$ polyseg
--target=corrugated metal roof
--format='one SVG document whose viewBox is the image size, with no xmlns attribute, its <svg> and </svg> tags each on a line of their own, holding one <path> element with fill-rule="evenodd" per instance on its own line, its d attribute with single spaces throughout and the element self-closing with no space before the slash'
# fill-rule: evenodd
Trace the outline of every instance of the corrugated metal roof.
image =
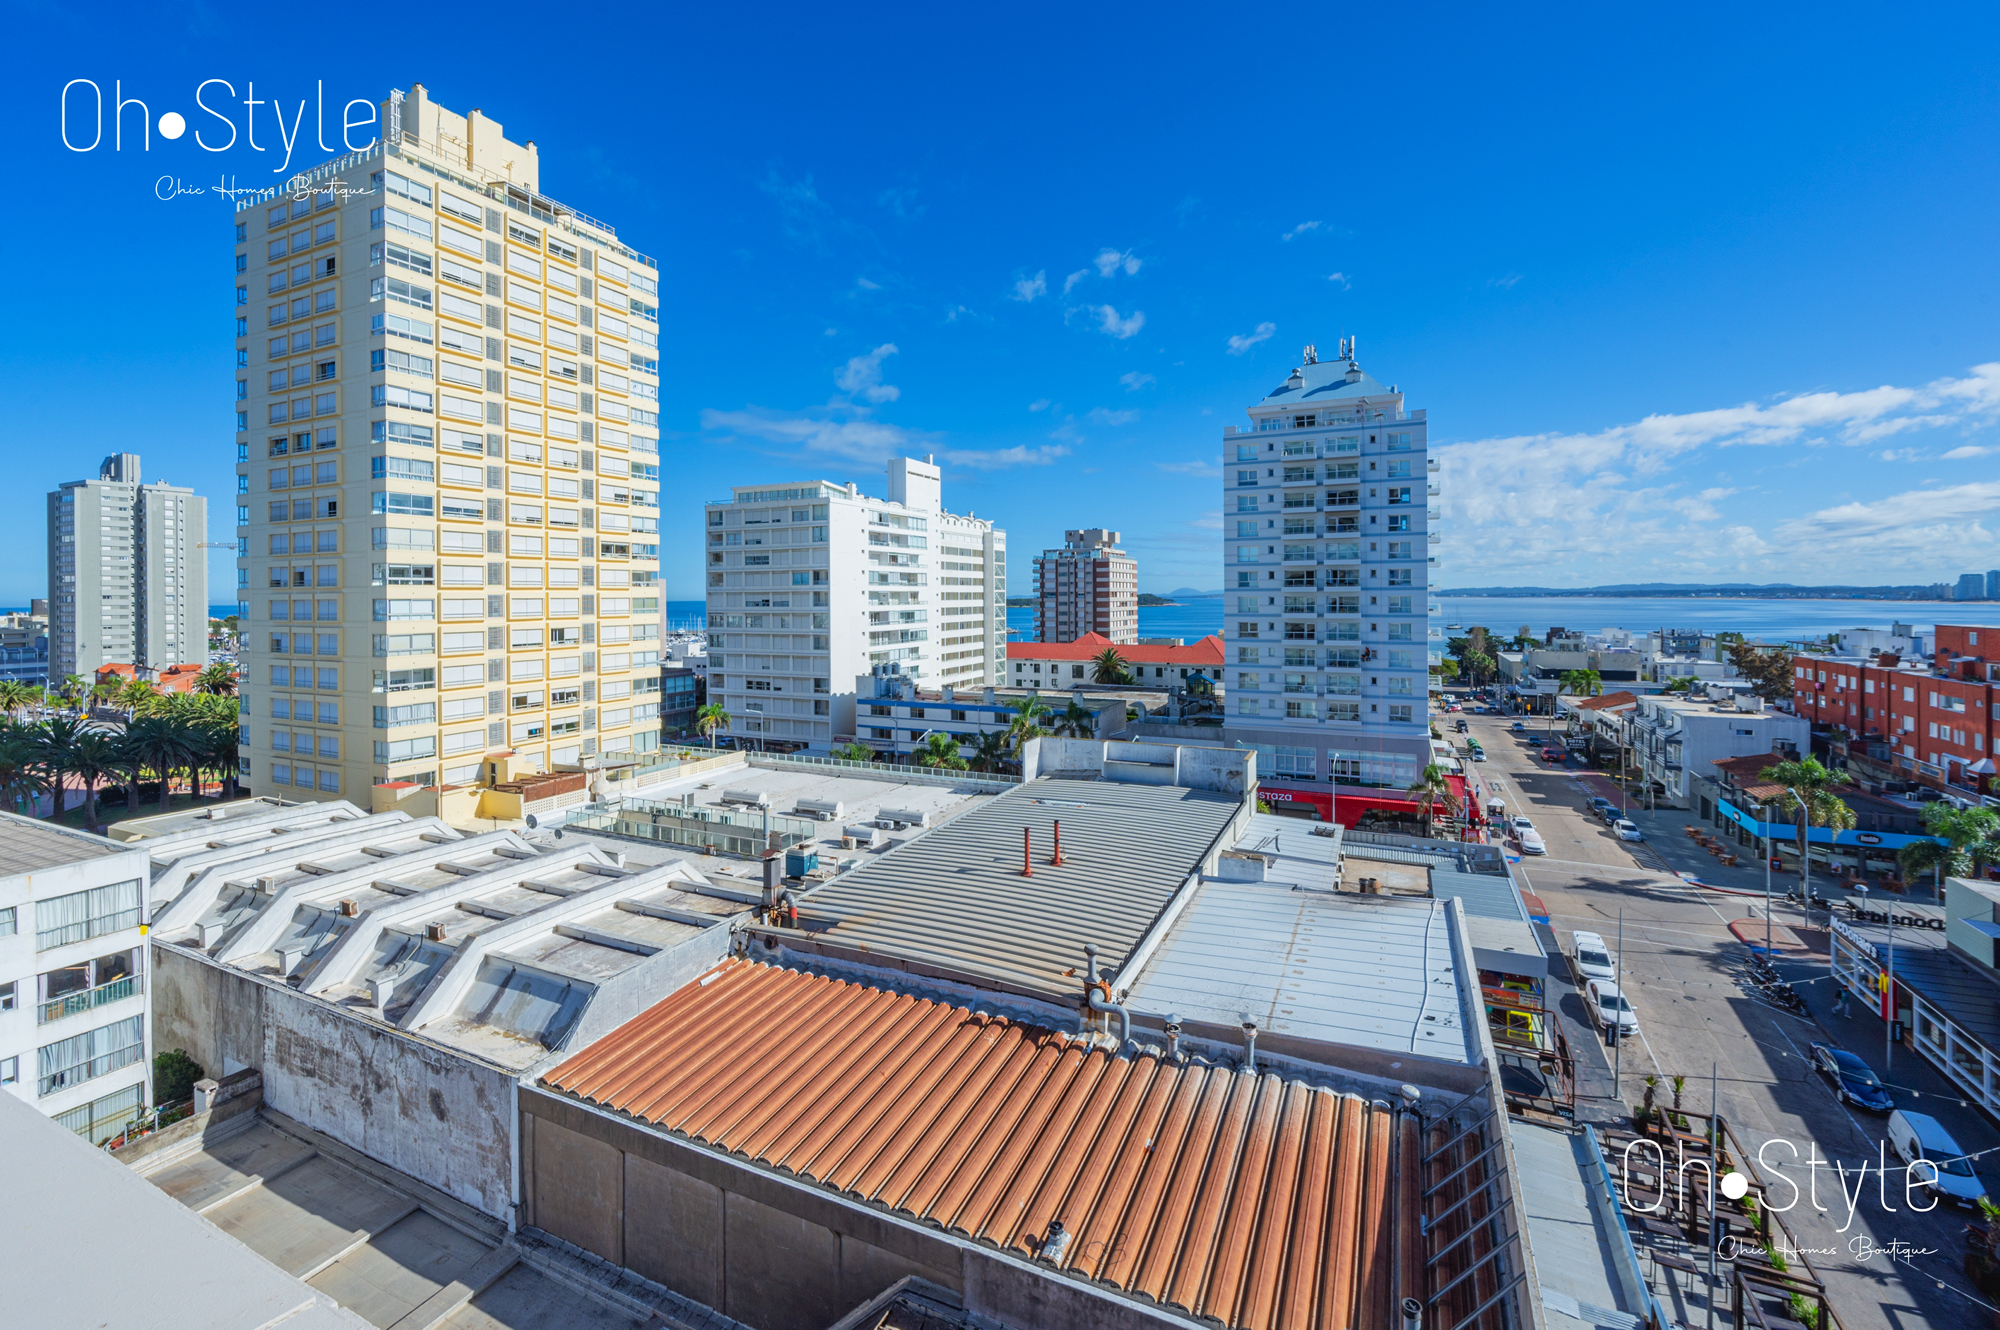
<svg viewBox="0 0 2000 1330">
<path fill-rule="evenodd" d="M 800 898 L 800 927 L 818 940 L 861 953 L 916 962 L 973 980 L 1037 994 L 1076 995 L 1083 985 L 1064 971 L 1083 968 L 1085 944 L 1097 944 L 1104 967 L 1119 968 L 1240 808 L 1240 800 L 1220 793 L 1176 787 L 1043 778 L 1009 792 Z M 1022 828 L 1033 831 L 1033 877 L 1022 877 Z M 1053 823 L 1061 821 L 1064 866 L 1052 865 Z"/>
<path fill-rule="evenodd" d="M 1478 1057 L 1477 1037 L 1467 1030 L 1460 982 L 1451 947 L 1449 910 L 1446 902 L 1294 891 L 1275 885 L 1209 882 L 1177 921 L 1134 987 L 1127 1004 L 1138 1011 L 1233 1026 L 1248 1012 L 1263 1030 L 1336 1044 L 1432 1057 L 1470 1065 Z"/>
<path fill-rule="evenodd" d="M 544 1078 L 542 1083 L 731 1154 L 972 1238 L 1035 1256 L 1054 1219 L 1074 1236 L 1053 1262 L 1063 1269 L 1231 1326 L 1297 1329 L 1388 1324 L 1392 1297 L 1397 1149 L 1415 1149 L 1415 1128 L 1382 1105 L 1297 1081 L 1220 1066 L 1168 1063 L 1152 1053 L 1118 1058 L 1060 1034 L 924 998 L 761 964 L 730 962 L 702 983 L 690 985 Z M 783 1030 L 783 1038 L 756 1039 L 754 1030 Z"/>
<path fill-rule="evenodd" d="M 1528 917 L 1510 878 L 1461 872 L 1457 870 L 1433 867 L 1431 876 L 1433 894 L 1440 899 L 1457 899 L 1461 901 L 1468 916 L 1527 923 Z"/>
<path fill-rule="evenodd" d="M 1248 818 L 1235 849 L 1338 864 L 1342 858 L 1344 829 L 1337 823 L 1316 823 L 1297 818 L 1268 813 L 1254 813 Z"/>
</svg>

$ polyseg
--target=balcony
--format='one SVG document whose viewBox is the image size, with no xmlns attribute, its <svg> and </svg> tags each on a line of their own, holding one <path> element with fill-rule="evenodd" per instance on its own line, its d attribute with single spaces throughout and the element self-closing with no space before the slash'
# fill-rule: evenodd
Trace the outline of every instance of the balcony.
<svg viewBox="0 0 2000 1330">
<path fill-rule="evenodd" d="M 38 1006 L 38 1024 L 46 1024 L 134 996 L 138 992 L 136 976 L 128 975 L 111 982 L 89 989 L 67 994 Z"/>
</svg>

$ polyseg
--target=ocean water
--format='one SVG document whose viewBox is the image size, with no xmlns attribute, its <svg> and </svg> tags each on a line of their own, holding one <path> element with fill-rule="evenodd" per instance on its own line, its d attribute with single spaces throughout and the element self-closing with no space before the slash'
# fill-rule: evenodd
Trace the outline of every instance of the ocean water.
<svg viewBox="0 0 2000 1330">
<path fill-rule="evenodd" d="M 1182 638 L 1190 644 L 1204 636 L 1222 631 L 1223 603 L 1222 598 L 1203 598 L 1163 607 L 1140 607 L 1139 612 L 1140 637 Z M 1011 607 L 1006 611 L 1010 640 L 1031 640 L 1034 632 L 1034 611 L 1032 607 Z"/>
<path fill-rule="evenodd" d="M 1440 612 L 1432 624 L 1450 636 L 1449 625 L 1480 626 L 1511 636 L 1525 624 L 1538 637 L 1554 626 L 1589 632 L 1616 626 L 1640 635 L 1658 628 L 1736 632 L 1772 640 L 1796 640 L 1859 627 L 1886 629 L 1895 621 L 1929 632 L 1938 622 L 1979 626 L 2000 625 L 2000 602 L 1762 599 L 1714 597 L 1436 597 Z"/>
</svg>

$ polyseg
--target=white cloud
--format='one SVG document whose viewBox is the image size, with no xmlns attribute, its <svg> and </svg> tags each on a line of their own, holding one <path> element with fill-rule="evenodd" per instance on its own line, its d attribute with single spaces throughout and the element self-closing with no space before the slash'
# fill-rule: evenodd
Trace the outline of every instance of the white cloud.
<svg viewBox="0 0 2000 1330">
<path fill-rule="evenodd" d="M 1051 404 L 1050 399 L 1039 399 L 1029 404 L 1028 409 L 1031 412 L 1039 412 L 1048 408 Z"/>
<path fill-rule="evenodd" d="M 865 355 L 851 358 L 836 377 L 836 383 L 843 391 L 857 395 L 874 404 L 897 400 L 900 396 L 899 388 L 881 383 L 882 363 L 885 358 L 899 352 L 894 343 L 884 343 Z"/>
<path fill-rule="evenodd" d="M 1942 460 L 1958 460 L 1975 458 L 1992 454 L 2000 449 L 1993 446 L 1967 445 L 1949 450 L 1942 455 Z M 1894 451 L 1890 449 L 1883 454 L 1884 460 L 1893 460 L 1890 454 Z M 1905 458 L 1914 458 L 1914 450 L 1905 450 Z"/>
<path fill-rule="evenodd" d="M 1131 371 L 1120 376 L 1119 381 L 1129 392 L 1138 390 L 1156 381 L 1153 374 Z"/>
<path fill-rule="evenodd" d="M 1452 541 L 1477 558 L 1482 581 L 1581 584 L 1614 580 L 1931 581 L 1939 550 L 1992 542 L 1978 514 L 1995 509 L 1999 484 L 1920 489 L 1774 524 L 1769 495 L 1748 511 L 1740 498 L 1732 525 L 1725 501 L 1738 492 L 1713 483 L 1717 470 L 1713 449 L 1860 445 L 1902 429 L 1991 426 L 2000 411 L 2000 363 L 1912 388 L 1887 385 L 1853 392 L 1820 391 L 1705 411 L 1655 415 L 1595 432 L 1494 438 L 1437 447 Z M 1927 534 L 1919 541 L 1902 534 L 1904 521 Z"/>
<path fill-rule="evenodd" d="M 1511 273 L 1504 276 L 1488 279 L 1487 286 L 1503 289 L 1510 289 L 1523 280 L 1523 275 L 1516 273 Z"/>
<path fill-rule="evenodd" d="M 1281 235 L 1282 240 L 1288 242 L 1301 235 L 1310 233 L 1319 230 L 1322 226 L 1322 222 L 1315 220 L 1300 223 Z"/>
<path fill-rule="evenodd" d="M 1066 278 L 1063 287 L 1063 294 L 1067 295 L 1083 279 L 1088 276 L 1088 268 L 1070 273 Z"/>
<path fill-rule="evenodd" d="M 1230 336 L 1227 343 L 1227 354 L 1240 356 L 1256 345 L 1272 337 L 1276 330 L 1276 324 L 1269 322 L 1259 323 L 1251 334 Z"/>
<path fill-rule="evenodd" d="M 859 463 L 878 464 L 896 455 L 936 454 L 943 464 L 974 470 L 998 470 L 1017 466 L 1046 465 L 1070 452 L 1064 445 L 1019 446 L 993 450 L 953 449 L 942 445 L 942 436 L 934 432 L 909 429 L 865 418 L 846 419 L 823 416 L 786 415 L 753 408 L 739 411 L 703 410 L 700 417 L 702 430 L 724 438 L 743 438 L 782 446 L 787 453 L 803 451 Z"/>
<path fill-rule="evenodd" d="M 960 450 L 948 450 L 941 454 L 947 464 L 978 470 L 988 470 L 1027 465 L 1048 465 L 1071 452 L 1067 446 L 1058 444 L 1036 446 L 1018 445 L 1010 448 L 986 451 Z"/>
<path fill-rule="evenodd" d="M 1095 261 L 1100 276 L 1108 278 L 1114 276 L 1121 268 L 1128 275 L 1135 275 L 1141 268 L 1143 262 L 1130 251 L 1120 251 L 1106 247 L 1100 251 Z"/>
<path fill-rule="evenodd" d="M 1037 272 L 1032 279 L 1018 279 L 1014 284 L 1012 299 L 1021 302 L 1031 302 L 1047 293 L 1046 271 L 1042 270 Z"/>
<path fill-rule="evenodd" d="M 1334 272 L 1328 276 L 1328 281 L 1339 283 L 1345 289 L 1351 289 L 1351 278 L 1343 272 Z"/>
<path fill-rule="evenodd" d="M 1160 470 L 1175 474 L 1189 475 L 1208 478 L 1218 478 L 1222 476 L 1223 470 L 1219 459 L 1211 461 L 1201 460 L 1178 462 L 1160 462 L 1154 463 Z"/>
<path fill-rule="evenodd" d="M 882 289 L 880 284 L 873 281 L 864 276 L 857 277 L 856 284 L 859 289 L 869 291 L 874 291 Z"/>
<path fill-rule="evenodd" d="M 1140 413 L 1133 409 L 1115 410 L 1100 407 L 1092 409 L 1086 416 L 1093 424 L 1115 426 L 1128 424 L 1137 419 Z"/>
<path fill-rule="evenodd" d="M 1144 327 L 1145 319 L 1143 312 L 1136 311 L 1128 318 L 1121 318 L 1114 306 L 1107 304 L 1093 308 L 1100 320 L 1099 330 L 1121 340 L 1132 338 Z"/>
</svg>

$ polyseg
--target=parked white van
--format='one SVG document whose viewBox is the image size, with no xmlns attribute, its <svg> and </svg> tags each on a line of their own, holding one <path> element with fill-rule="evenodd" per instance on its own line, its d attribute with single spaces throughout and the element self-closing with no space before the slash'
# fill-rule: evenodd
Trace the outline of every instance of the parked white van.
<svg viewBox="0 0 2000 1330">
<path fill-rule="evenodd" d="M 1887 1127 L 1889 1148 L 1911 1169 L 1910 1178 L 1933 1197 L 1972 1209 L 1987 1194 L 1970 1162 L 1964 1158 L 1966 1153 L 1935 1118 L 1921 1113 L 1898 1109 L 1890 1114 Z"/>
</svg>

